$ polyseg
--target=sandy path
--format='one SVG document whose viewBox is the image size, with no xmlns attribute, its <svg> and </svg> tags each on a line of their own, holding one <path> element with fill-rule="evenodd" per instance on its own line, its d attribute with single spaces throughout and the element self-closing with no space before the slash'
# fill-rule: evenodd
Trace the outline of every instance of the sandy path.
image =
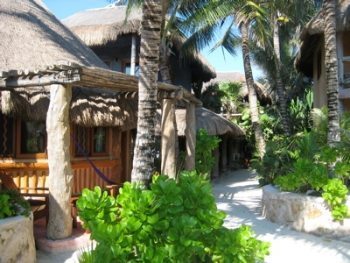
<svg viewBox="0 0 350 263">
<path fill-rule="evenodd" d="M 270 256 L 266 258 L 266 262 L 276 263 L 287 262 L 296 262 L 301 263 L 306 262 L 311 263 L 315 262 L 320 263 L 341 263 L 350 262 L 350 243 L 327 239 L 304 233 L 297 232 L 285 226 L 273 223 L 261 216 L 261 200 L 262 190 L 259 188 L 256 176 L 253 172 L 246 170 L 238 170 L 240 171 L 229 172 L 225 173 L 222 178 L 215 180 L 213 184 L 213 188 L 217 201 L 218 208 L 224 211 L 228 214 L 225 224 L 228 227 L 235 228 L 242 224 L 250 225 L 254 230 L 260 239 L 271 242 L 271 252 Z"/>
</svg>

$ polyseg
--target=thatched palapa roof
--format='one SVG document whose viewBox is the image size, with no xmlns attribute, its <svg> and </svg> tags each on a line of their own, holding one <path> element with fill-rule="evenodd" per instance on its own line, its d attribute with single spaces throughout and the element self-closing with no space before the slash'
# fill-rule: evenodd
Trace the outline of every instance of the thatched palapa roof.
<svg viewBox="0 0 350 263">
<path fill-rule="evenodd" d="M 135 92 L 123 93 L 110 92 L 96 89 L 78 88 L 74 88 L 73 91 L 70 109 L 70 120 L 75 124 L 86 127 L 109 126 L 119 126 L 123 130 L 127 130 L 136 128 L 137 120 L 137 96 Z M 2 92 L 1 101 L 1 107 L 0 112 L 7 115 L 18 117 L 24 120 L 39 121 L 45 121 L 50 99 L 49 88 L 45 87 L 38 87 L 29 89 L 21 88 L 15 90 Z"/>
<path fill-rule="evenodd" d="M 224 135 L 226 134 L 237 137 L 241 137 L 245 136 L 244 131 L 237 125 L 233 123 L 221 116 L 203 107 L 196 107 L 196 130 L 203 129 L 207 131 L 209 135 Z M 185 131 L 187 126 L 186 121 L 186 109 L 176 109 L 176 118 L 177 132 L 178 136 L 185 136 Z M 159 136 L 161 132 L 161 112 L 162 111 L 158 110 L 157 125 L 156 129 Z"/>
<path fill-rule="evenodd" d="M 302 31 L 301 36 L 300 34 L 301 46 L 295 64 L 296 68 L 300 71 L 306 75 L 310 77 L 312 76 L 313 55 L 316 50 L 315 49 L 320 42 L 323 41 L 323 37 L 325 25 L 325 10 L 321 9 L 307 24 Z M 336 24 L 337 32 L 350 31 L 350 0 L 343 0 L 338 2 L 336 9 Z"/>
<path fill-rule="evenodd" d="M 239 72 L 217 72 L 217 76 L 213 79 L 204 85 L 204 88 L 208 87 L 211 85 L 215 85 L 215 84 L 231 82 L 239 83 L 243 86 L 242 87 L 240 91 L 240 95 L 243 99 L 248 97 L 248 89 L 246 84 L 245 75 Z M 271 103 L 272 99 L 272 95 L 271 93 L 266 86 L 258 82 L 254 82 L 254 87 L 260 102 Z"/>
<path fill-rule="evenodd" d="M 53 69 L 47 70 L 48 65 L 63 64 L 72 64 L 95 68 L 89 71 L 103 71 L 106 66 L 95 54 L 92 50 L 88 47 L 73 33 L 60 22 L 54 15 L 49 12 L 40 0 L 0 0 L 0 33 L 1 37 L 0 46 L 0 76 L 22 74 L 23 82 L 27 80 L 42 77 L 46 74 L 60 75 L 60 72 L 55 73 Z M 134 98 L 130 98 L 129 93 L 113 92 L 97 89 L 100 85 L 93 85 L 94 89 L 78 88 L 74 87 L 70 113 L 71 122 L 84 126 L 121 126 L 121 129 L 131 129 L 136 127 L 137 104 Z M 29 120 L 45 120 L 49 102 L 49 91 L 48 86 L 19 88 L 1 92 L 1 107 L 0 112 Z M 87 85 L 91 82 L 84 81 Z M 26 77 L 25 71 L 29 73 Z"/>
<path fill-rule="evenodd" d="M 0 0 L 0 71 L 19 69 L 34 69 L 41 68 L 46 65 L 57 64 L 61 61 L 68 61 L 87 66 L 106 67 L 106 65 L 87 47 L 68 29 L 52 14 L 42 5 L 40 0 Z"/>
<path fill-rule="evenodd" d="M 91 9 L 79 12 L 63 20 L 63 23 L 67 26 L 85 42 L 88 46 L 95 47 L 103 46 L 109 43 L 117 41 L 121 35 L 130 34 L 140 34 L 142 14 L 142 10 L 132 10 L 126 20 L 126 6 L 120 5 L 115 5 L 111 4 L 103 8 Z M 204 81 L 207 81 L 216 76 L 215 69 L 207 62 L 205 58 L 198 53 L 193 54 L 192 61 L 195 67 L 201 68 Z M 185 40 L 177 38 L 173 40 L 174 46 L 179 50 Z"/>
<path fill-rule="evenodd" d="M 243 130 L 237 125 L 231 122 L 217 114 L 207 109 L 199 106 L 196 110 L 196 128 L 197 130 L 201 129 L 205 129 L 209 135 L 221 135 L 228 134 L 239 137 L 244 136 Z M 184 136 L 186 127 L 186 110 L 182 109 L 178 109 L 176 112 L 176 118 L 178 134 L 180 136 Z"/>
</svg>

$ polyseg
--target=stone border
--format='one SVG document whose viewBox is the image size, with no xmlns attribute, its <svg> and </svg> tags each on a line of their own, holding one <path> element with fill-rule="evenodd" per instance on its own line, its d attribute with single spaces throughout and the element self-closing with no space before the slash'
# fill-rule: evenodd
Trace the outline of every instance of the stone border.
<svg viewBox="0 0 350 263">
<path fill-rule="evenodd" d="M 272 185 L 267 185 L 263 187 L 262 203 L 263 209 L 263 215 L 270 221 L 290 226 L 296 230 L 334 238 L 339 238 L 345 241 L 350 241 L 350 219 L 346 219 L 342 222 L 337 222 L 333 221 L 330 210 L 322 197 L 318 197 L 288 192 L 282 192 Z M 347 204 L 350 208 L 350 198 L 348 198 Z"/>
<path fill-rule="evenodd" d="M 20 216 L 11 217 L 0 220 L 0 262 L 36 262 L 36 252 L 33 231 L 33 217 L 32 215 L 28 217 Z"/>
</svg>

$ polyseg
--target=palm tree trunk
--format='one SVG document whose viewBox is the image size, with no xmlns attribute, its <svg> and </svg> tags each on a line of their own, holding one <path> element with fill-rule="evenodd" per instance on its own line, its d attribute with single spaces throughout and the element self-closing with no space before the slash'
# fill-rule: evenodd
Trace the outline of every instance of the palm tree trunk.
<svg viewBox="0 0 350 263">
<path fill-rule="evenodd" d="M 339 106 L 338 89 L 338 66 L 336 50 L 336 18 L 335 14 L 336 0 L 324 0 L 325 20 L 325 29 L 324 33 L 325 39 L 325 61 L 327 84 L 328 117 L 328 145 L 333 146 L 340 141 L 339 116 L 339 112 L 338 110 Z"/>
<path fill-rule="evenodd" d="M 140 73 L 139 86 L 138 117 L 136 143 L 134 153 L 133 168 L 131 177 L 131 181 L 137 181 L 147 186 L 154 170 L 155 146 L 155 123 L 157 103 L 157 82 L 159 62 L 159 53 L 160 37 L 162 17 L 162 6 L 160 0 L 145 0 L 143 6 L 143 13 L 141 30 Z"/>
<path fill-rule="evenodd" d="M 257 96 L 256 92 L 254 88 L 254 81 L 251 67 L 250 58 L 250 52 L 248 42 L 248 22 L 243 22 L 240 27 L 241 31 L 242 41 L 242 51 L 243 57 L 244 67 L 246 82 L 248 90 L 249 106 L 251 116 L 252 126 L 255 134 L 256 146 L 258 153 L 261 158 L 264 156 L 265 150 L 265 142 L 260 124 L 259 115 L 259 111 L 257 101 Z"/>
<path fill-rule="evenodd" d="M 277 18 L 277 14 L 274 18 L 273 23 L 273 37 L 274 55 L 274 59 L 276 71 L 275 75 L 276 81 L 276 88 L 278 97 L 279 111 L 281 115 L 282 127 L 286 135 L 290 135 L 291 133 L 289 122 L 289 119 L 287 109 L 287 101 L 286 97 L 285 90 L 281 77 L 281 62 L 280 49 L 279 30 L 279 26 Z"/>
</svg>

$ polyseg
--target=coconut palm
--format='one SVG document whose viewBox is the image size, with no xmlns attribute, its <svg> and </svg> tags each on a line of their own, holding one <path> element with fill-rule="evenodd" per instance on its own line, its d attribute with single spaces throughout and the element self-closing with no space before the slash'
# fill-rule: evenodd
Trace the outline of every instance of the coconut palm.
<svg viewBox="0 0 350 263">
<path fill-rule="evenodd" d="M 264 1 L 263 4 L 265 8 L 269 13 L 270 26 L 269 27 L 271 30 L 273 51 L 272 56 L 274 64 L 274 72 L 275 86 L 278 97 L 278 104 L 281 117 L 282 126 L 285 134 L 290 135 L 291 133 L 291 129 L 288 112 L 287 107 L 288 109 L 287 100 L 288 100 L 283 79 L 283 66 L 281 54 L 281 36 L 281 28 L 286 25 L 293 25 L 289 32 L 299 32 L 301 26 L 308 20 L 315 10 L 315 0 L 272 0 L 270 1 Z M 299 34 L 294 34 L 295 36 Z"/>
<path fill-rule="evenodd" d="M 229 23 L 223 38 L 218 41 L 214 48 L 221 46 L 232 54 L 235 54 L 235 48 L 241 43 L 243 57 L 246 82 L 248 89 L 249 107 L 256 143 L 257 152 L 260 157 L 263 157 L 265 150 L 265 142 L 259 119 L 259 111 L 256 92 L 254 88 L 254 80 L 251 68 L 249 46 L 249 35 L 253 35 L 258 41 L 264 42 L 266 38 L 265 32 L 263 24 L 265 23 L 264 16 L 264 12 L 257 1 L 248 1 L 239 0 L 235 1 L 209 1 L 201 6 L 194 14 L 190 14 L 184 22 L 183 29 L 190 28 L 189 33 L 191 35 L 185 45 L 192 45 L 197 49 L 202 48 L 213 40 L 215 30 L 221 27 L 224 22 Z M 235 33 L 235 23 L 238 24 L 241 35 L 240 40 Z"/>
<path fill-rule="evenodd" d="M 140 66 L 139 89 L 138 95 L 139 99 L 138 104 L 138 116 L 136 142 L 134 152 L 133 168 L 131 178 L 132 181 L 136 181 L 148 186 L 149 181 L 154 170 L 155 146 L 155 119 L 157 107 L 157 85 L 159 62 L 159 56 L 160 36 L 162 20 L 162 7 L 161 0 L 144 0 L 142 9 L 143 13 L 141 25 L 141 37 Z"/>
<path fill-rule="evenodd" d="M 328 116 L 328 145 L 333 146 L 340 141 L 340 136 L 338 106 L 338 85 L 339 87 L 338 78 L 338 66 L 336 50 L 336 15 L 335 17 L 336 1 L 334 0 L 324 0 L 323 8 L 325 12 L 325 27 L 324 31 L 325 45 L 325 62 L 327 85 Z"/>
</svg>

